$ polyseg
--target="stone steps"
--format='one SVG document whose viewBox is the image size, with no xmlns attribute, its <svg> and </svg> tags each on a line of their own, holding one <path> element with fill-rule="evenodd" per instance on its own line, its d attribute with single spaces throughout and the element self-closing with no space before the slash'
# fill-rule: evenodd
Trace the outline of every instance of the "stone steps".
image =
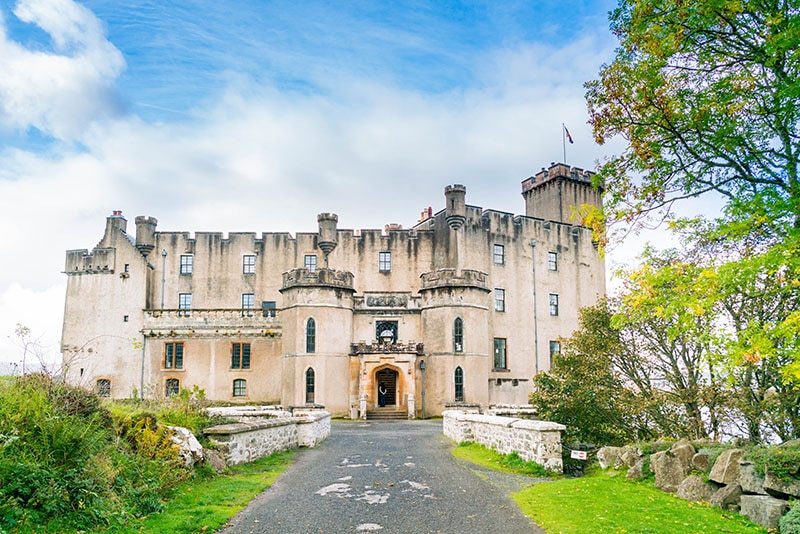
<svg viewBox="0 0 800 534">
<path fill-rule="evenodd" d="M 408 415 L 406 411 L 394 410 L 378 410 L 374 411 L 367 411 L 367 420 L 404 420 L 408 419 Z"/>
</svg>

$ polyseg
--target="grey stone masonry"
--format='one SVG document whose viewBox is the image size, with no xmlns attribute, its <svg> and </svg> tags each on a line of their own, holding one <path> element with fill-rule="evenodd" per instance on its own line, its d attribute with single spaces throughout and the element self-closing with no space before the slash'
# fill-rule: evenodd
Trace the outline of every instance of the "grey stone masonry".
<svg viewBox="0 0 800 534">
<path fill-rule="evenodd" d="M 738 480 L 740 471 L 739 461 L 745 452 L 740 449 L 731 449 L 723 452 L 717 459 L 709 475 L 709 479 L 720 484 L 729 484 Z"/>
<path fill-rule="evenodd" d="M 566 427 L 558 423 L 475 414 L 469 414 L 453 410 L 448 410 L 443 413 L 443 431 L 446 436 L 460 443 L 466 441 L 474 441 L 503 454 L 517 453 L 524 460 L 537 462 L 546 468 L 559 472 L 563 470 L 561 443 L 561 433 Z"/>
<path fill-rule="evenodd" d="M 768 496 L 760 495 L 741 495 L 741 514 L 746 516 L 754 522 L 768 529 L 776 529 L 781 516 L 788 508 L 788 502 Z"/>
</svg>

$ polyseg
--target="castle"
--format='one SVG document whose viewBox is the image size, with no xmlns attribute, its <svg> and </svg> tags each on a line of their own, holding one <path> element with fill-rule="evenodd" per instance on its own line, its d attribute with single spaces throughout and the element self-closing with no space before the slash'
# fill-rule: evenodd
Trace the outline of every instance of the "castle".
<svg viewBox="0 0 800 534">
<path fill-rule="evenodd" d="M 286 406 L 323 405 L 334 414 L 358 419 L 373 411 L 390 410 L 412 417 L 439 414 L 447 404 L 526 404 L 535 374 L 549 369 L 553 355 L 561 349 L 559 339 L 570 335 L 578 325 L 578 311 L 605 294 L 604 264 L 592 239 L 592 231 L 574 220 L 577 205 L 600 205 L 600 191 L 592 186 L 590 172 L 556 163 L 522 182 L 525 217 L 466 204 L 466 187 L 459 185 L 445 187 L 445 208 L 434 214 L 429 207 L 410 230 L 389 224 L 384 230 L 344 230 L 335 214 L 321 213 L 316 233 L 257 233 L 162 232 L 153 217 L 136 217 L 134 238 L 121 211 L 107 218 L 104 236 L 93 250 L 67 250 L 65 272 L 68 278 L 61 352 L 68 382 L 94 388 L 99 395 L 117 398 L 171 396 L 183 388 L 201 387 L 210 399 L 237 402 L 270 402 Z"/>
</svg>

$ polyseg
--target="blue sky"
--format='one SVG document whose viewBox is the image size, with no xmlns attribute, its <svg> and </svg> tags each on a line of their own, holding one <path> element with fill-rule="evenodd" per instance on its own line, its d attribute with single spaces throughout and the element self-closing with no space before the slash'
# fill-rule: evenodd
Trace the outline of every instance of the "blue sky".
<svg viewBox="0 0 800 534">
<path fill-rule="evenodd" d="M 445 184 L 465 183 L 468 203 L 520 214 L 523 210 L 519 181 L 562 157 L 562 121 L 568 125 L 576 144 L 569 146 L 568 163 L 586 168 L 623 146 L 621 139 L 597 147 L 588 128 L 583 86 L 612 56 L 615 44 L 605 20 L 613 2 L 452 2 L 146 1 L 0 0 L 0 245 L 6 257 L 17 259 L 0 271 L 0 361 L 15 357 L 8 336 L 18 321 L 29 326 L 57 353 L 65 284 L 62 263 L 66 249 L 91 248 L 101 236 L 106 215 L 121 209 L 131 222 L 136 215 L 156 216 L 161 230 L 266 231 L 314 231 L 317 212 L 338 212 L 341 227 L 374 228 L 392 222 L 412 226 L 423 207 L 440 208 Z M 631 257 L 642 244 L 636 241 L 609 256 L 609 264 Z"/>
</svg>

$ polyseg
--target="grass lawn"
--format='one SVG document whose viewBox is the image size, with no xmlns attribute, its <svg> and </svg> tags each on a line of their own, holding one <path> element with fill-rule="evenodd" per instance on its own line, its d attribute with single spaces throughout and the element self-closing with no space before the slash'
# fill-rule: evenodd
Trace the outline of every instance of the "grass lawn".
<svg viewBox="0 0 800 534">
<path fill-rule="evenodd" d="M 549 533 L 637 533 L 658 534 L 765 533 L 764 529 L 754 525 L 741 515 L 731 512 L 725 512 L 707 505 L 685 501 L 655 488 L 651 483 L 627 481 L 622 473 L 597 472 L 581 478 L 567 479 L 538 483 L 511 495 L 521 510 Z"/>
<path fill-rule="evenodd" d="M 164 511 L 131 523 L 126 528 L 111 530 L 116 533 L 179 533 L 214 532 L 248 504 L 254 497 L 274 483 L 277 478 L 290 464 L 294 455 L 294 451 L 285 451 L 261 459 L 251 463 L 235 466 L 223 475 L 199 480 L 191 480 L 178 487 L 173 496 L 165 505 Z"/>
<path fill-rule="evenodd" d="M 499 453 L 480 444 L 471 442 L 464 442 L 453 448 L 451 452 L 455 457 L 492 469 L 508 473 L 530 475 L 528 476 L 545 477 L 551 475 L 544 467 L 537 463 L 523 460 L 515 452 L 509 455 Z"/>
</svg>

